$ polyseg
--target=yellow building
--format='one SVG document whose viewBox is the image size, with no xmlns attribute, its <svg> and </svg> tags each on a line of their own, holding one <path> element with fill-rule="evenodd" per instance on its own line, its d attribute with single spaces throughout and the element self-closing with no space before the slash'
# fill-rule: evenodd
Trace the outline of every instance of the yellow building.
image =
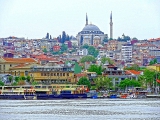
<svg viewBox="0 0 160 120">
<path fill-rule="evenodd" d="M 29 63 L 31 64 L 25 63 L 27 64 L 20 64 L 16 66 L 9 69 L 9 74 L 13 75 L 14 76 L 32 76 L 32 74 L 28 72 L 32 71 L 31 70 L 31 67 L 39 65 L 40 64 L 33 63 Z"/>
<path fill-rule="evenodd" d="M 26 69 L 26 74 L 28 70 L 30 65 L 36 64 L 38 63 L 35 59 L 31 58 L 5 58 L 1 57 L 0 60 L 0 73 L 12 73 L 12 75 L 18 75 L 18 71 L 20 71 L 21 71 L 21 68 L 25 66 L 27 66 L 29 67 L 22 70 L 24 73 Z M 20 75 L 22 74 L 19 72 L 19 76 Z M 25 75 L 23 72 L 22 75 Z"/>
<path fill-rule="evenodd" d="M 70 83 L 75 84 L 76 82 L 76 78 L 75 80 L 74 72 L 71 67 L 66 66 L 60 67 L 62 66 L 34 66 L 36 67 L 32 67 L 30 73 L 30 75 L 31 73 L 35 81 L 39 82 L 37 83 L 46 84 L 72 84 Z"/>
<path fill-rule="evenodd" d="M 157 71 L 160 72 L 160 64 L 153 64 L 155 65 L 151 65 L 147 66 L 148 69 L 152 69 Z"/>
<path fill-rule="evenodd" d="M 113 51 L 117 50 L 118 46 L 118 41 L 116 40 L 109 40 L 107 46 L 107 50 L 109 51 Z"/>
</svg>

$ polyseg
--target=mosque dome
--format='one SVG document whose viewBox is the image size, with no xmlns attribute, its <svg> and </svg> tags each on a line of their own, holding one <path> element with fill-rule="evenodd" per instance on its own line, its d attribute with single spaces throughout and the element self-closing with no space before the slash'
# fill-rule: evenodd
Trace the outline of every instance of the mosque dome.
<svg viewBox="0 0 160 120">
<path fill-rule="evenodd" d="M 90 24 L 88 25 L 86 25 L 83 29 L 82 31 L 100 31 L 100 30 L 96 25 Z"/>
</svg>

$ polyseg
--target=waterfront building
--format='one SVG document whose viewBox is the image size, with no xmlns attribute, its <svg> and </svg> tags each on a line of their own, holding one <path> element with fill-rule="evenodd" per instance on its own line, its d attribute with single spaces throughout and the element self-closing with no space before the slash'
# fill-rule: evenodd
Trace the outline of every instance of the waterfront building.
<svg viewBox="0 0 160 120">
<path fill-rule="evenodd" d="M 10 72 L 14 73 L 12 72 L 16 73 L 13 75 L 17 75 L 17 71 L 11 71 L 10 69 L 15 67 L 19 65 L 23 65 L 36 64 L 39 62 L 32 58 L 7 58 L 1 57 L 0 60 L 0 73 L 12 73 Z"/>
<path fill-rule="evenodd" d="M 9 68 L 9 74 L 13 75 L 14 76 L 31 76 L 32 78 L 32 73 L 29 73 L 29 72 L 31 69 L 31 67 L 39 65 L 40 64 L 34 63 L 22 63 L 24 64 L 20 64 L 16 66 Z"/>
<path fill-rule="evenodd" d="M 125 78 L 137 80 L 139 75 L 140 75 L 144 74 L 140 71 L 132 70 L 118 70 L 118 67 L 117 67 L 113 65 L 107 65 L 105 70 L 104 71 L 102 75 L 105 76 L 106 76 L 112 79 L 112 82 L 114 87 L 118 85 L 119 85 L 119 84 L 121 81 L 127 79 Z"/>
<path fill-rule="evenodd" d="M 74 75 L 74 68 L 71 66 L 67 66 L 63 65 L 65 66 L 36 66 L 32 67 L 30 73 L 32 73 L 32 75 L 35 81 L 42 84 L 72 84 L 70 83 L 75 84 L 77 82 Z"/>
</svg>

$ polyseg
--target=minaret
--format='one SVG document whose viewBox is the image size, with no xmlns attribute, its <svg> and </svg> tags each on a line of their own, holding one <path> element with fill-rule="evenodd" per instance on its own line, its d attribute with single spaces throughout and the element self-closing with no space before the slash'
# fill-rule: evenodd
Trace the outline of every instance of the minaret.
<svg viewBox="0 0 160 120">
<path fill-rule="evenodd" d="M 88 24 L 88 17 L 86 12 L 86 22 L 85 26 L 89 25 Z"/>
<path fill-rule="evenodd" d="M 112 16 L 112 12 L 111 10 L 110 19 L 110 38 L 113 39 L 113 27 Z"/>
</svg>

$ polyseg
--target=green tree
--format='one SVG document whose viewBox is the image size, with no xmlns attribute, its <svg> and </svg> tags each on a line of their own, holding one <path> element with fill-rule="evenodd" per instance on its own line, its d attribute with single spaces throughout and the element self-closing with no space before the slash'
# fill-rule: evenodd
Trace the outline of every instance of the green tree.
<svg viewBox="0 0 160 120">
<path fill-rule="evenodd" d="M 89 46 L 88 50 L 88 54 L 93 56 L 96 57 L 97 57 L 99 53 L 100 52 L 93 47 L 94 46 Z"/>
<path fill-rule="evenodd" d="M 85 77 L 81 77 L 78 82 L 77 85 L 85 85 L 89 87 L 87 88 L 91 88 L 91 84 L 89 80 Z"/>
<path fill-rule="evenodd" d="M 53 51 L 52 54 L 55 55 L 59 55 L 64 53 L 61 51 Z"/>
<path fill-rule="evenodd" d="M 138 75 L 138 81 L 140 82 L 141 86 L 141 87 L 146 89 L 147 88 L 147 84 L 146 79 L 144 75 L 140 75 L 139 77 Z"/>
<path fill-rule="evenodd" d="M 108 38 L 106 36 L 103 40 L 103 42 L 108 42 Z"/>
<path fill-rule="evenodd" d="M 122 80 L 119 85 L 120 88 L 125 89 L 127 87 L 140 87 L 141 85 L 139 81 L 135 80 L 125 79 L 126 80 Z"/>
<path fill-rule="evenodd" d="M 24 76 L 19 77 L 22 79 L 20 80 L 26 80 L 26 77 Z"/>
<path fill-rule="evenodd" d="M 89 47 L 89 45 L 87 44 L 85 44 L 81 47 L 84 48 L 88 49 Z"/>
<path fill-rule="evenodd" d="M 113 64 L 114 62 L 109 58 L 103 57 L 102 56 L 101 61 L 104 65 L 106 62 L 107 60 L 109 64 Z"/>
<path fill-rule="evenodd" d="M 64 30 L 62 33 L 62 36 L 61 43 L 64 43 L 66 39 L 66 34 Z"/>
<path fill-rule="evenodd" d="M 31 77 L 29 76 L 26 77 L 27 82 L 31 82 Z"/>
<path fill-rule="evenodd" d="M 9 80 L 11 84 L 13 81 L 13 76 L 9 76 Z"/>
<path fill-rule="evenodd" d="M 63 52 L 67 51 L 68 48 L 67 45 L 63 44 L 62 43 L 61 50 Z"/>
<path fill-rule="evenodd" d="M 74 66 L 74 73 L 76 74 L 81 73 L 82 69 L 81 66 L 79 66 L 77 62 L 76 62 Z"/>
<path fill-rule="evenodd" d="M 46 48 L 44 48 L 43 51 L 45 53 L 47 53 L 48 52 Z"/>
<path fill-rule="evenodd" d="M 81 58 L 80 61 L 80 62 L 84 63 L 85 62 L 95 62 L 97 60 L 92 56 L 85 56 Z"/>
<path fill-rule="evenodd" d="M 149 86 L 152 90 L 155 83 L 156 73 L 156 72 L 152 70 L 146 69 L 145 68 L 143 75 L 144 76 L 146 80 L 146 84 L 149 85 Z"/>
<path fill-rule="evenodd" d="M 4 83 L 1 79 L 0 82 L 0 86 L 4 86 Z"/>
<path fill-rule="evenodd" d="M 35 81 L 34 81 L 30 84 L 34 85 L 38 85 L 39 84 Z"/>
<path fill-rule="evenodd" d="M 12 83 L 12 86 L 17 86 L 18 84 L 19 83 L 16 82 Z"/>
<path fill-rule="evenodd" d="M 139 71 L 140 69 L 140 67 L 136 64 L 134 64 L 130 67 L 125 68 L 125 70 L 134 70 Z"/>
<path fill-rule="evenodd" d="M 133 37 L 132 40 L 139 40 L 135 37 Z"/>
<path fill-rule="evenodd" d="M 121 41 L 121 38 L 119 37 L 116 39 L 119 41 Z"/>
<path fill-rule="evenodd" d="M 103 71 L 102 67 L 97 65 L 90 65 L 90 67 L 88 69 L 89 72 L 95 72 L 99 75 L 102 75 L 102 71 Z"/>
<path fill-rule="evenodd" d="M 149 64 L 150 65 L 156 64 L 157 63 L 157 59 L 156 58 L 152 60 L 151 60 Z"/>
<path fill-rule="evenodd" d="M 106 89 L 111 90 L 109 89 L 113 87 L 112 79 L 107 77 L 101 76 L 99 78 L 98 76 L 95 80 L 94 78 L 94 82 L 95 84 L 97 89 L 100 90 L 108 90 Z"/>
<path fill-rule="evenodd" d="M 20 79 L 20 77 L 16 76 L 15 79 L 15 80 L 17 83 Z"/>
</svg>

